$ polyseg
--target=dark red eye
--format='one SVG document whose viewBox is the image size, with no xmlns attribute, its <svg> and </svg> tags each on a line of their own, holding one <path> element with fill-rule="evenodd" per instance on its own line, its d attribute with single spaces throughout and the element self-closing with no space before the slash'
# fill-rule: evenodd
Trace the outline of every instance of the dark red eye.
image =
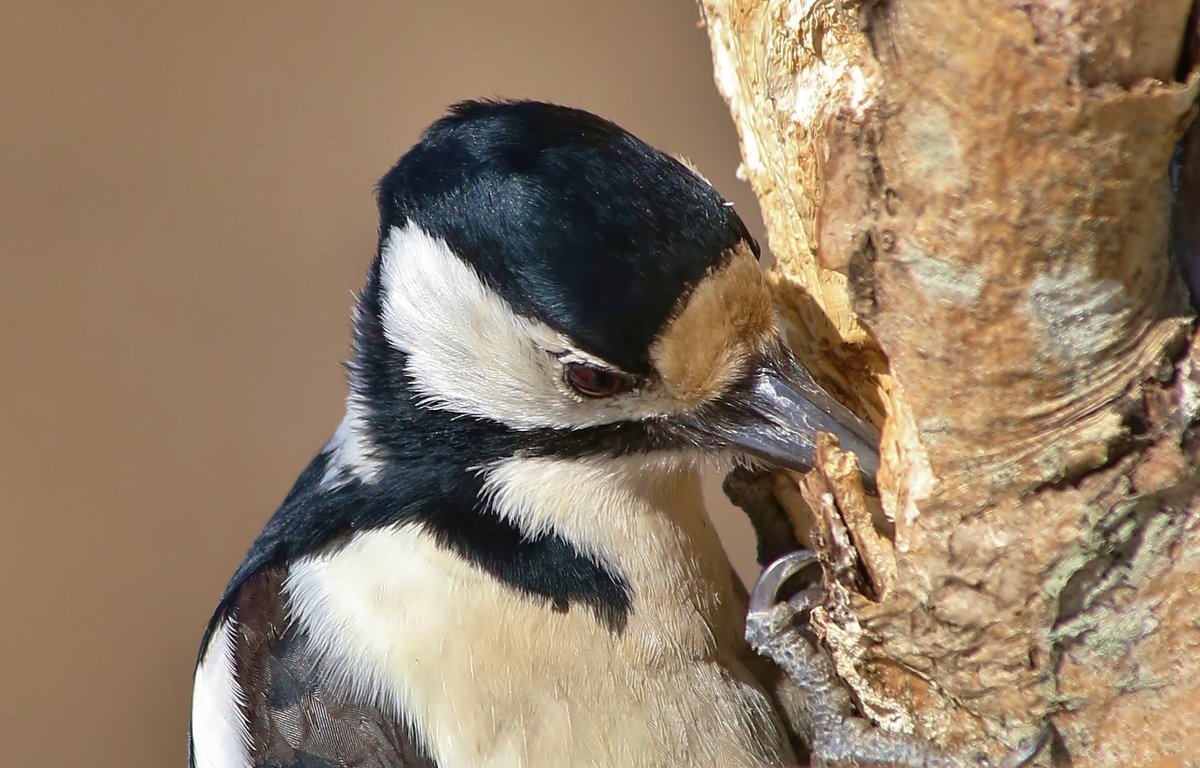
<svg viewBox="0 0 1200 768">
<path fill-rule="evenodd" d="M 593 398 L 601 398 L 613 396 L 629 388 L 629 382 L 625 377 L 617 373 L 581 363 L 567 363 L 565 367 L 564 377 L 567 384 L 580 395 Z"/>
</svg>

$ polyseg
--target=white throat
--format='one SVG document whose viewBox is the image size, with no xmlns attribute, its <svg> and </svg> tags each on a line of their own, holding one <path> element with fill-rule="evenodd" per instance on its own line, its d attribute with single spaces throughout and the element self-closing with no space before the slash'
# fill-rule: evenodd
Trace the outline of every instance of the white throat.
<svg viewBox="0 0 1200 768">
<path fill-rule="evenodd" d="M 739 620 L 729 621 L 728 610 L 742 611 L 742 607 L 729 605 L 736 577 L 703 505 L 700 488 L 700 462 L 678 454 L 665 453 L 614 458 L 602 457 L 584 459 L 514 458 L 498 462 L 486 474 L 485 489 L 495 511 L 531 536 L 555 531 L 586 555 L 621 575 L 631 587 L 634 614 L 647 613 L 638 619 L 656 625 L 655 631 L 675 635 L 674 641 L 701 641 L 695 632 L 717 631 L 717 625 L 727 624 L 740 634 Z"/>
</svg>

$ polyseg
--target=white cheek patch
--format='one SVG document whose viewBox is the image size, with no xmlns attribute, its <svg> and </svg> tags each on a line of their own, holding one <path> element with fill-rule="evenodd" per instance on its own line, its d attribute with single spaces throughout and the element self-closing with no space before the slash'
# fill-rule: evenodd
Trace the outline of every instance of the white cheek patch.
<svg viewBox="0 0 1200 768">
<path fill-rule="evenodd" d="M 193 692 L 191 727 L 195 768 L 247 768 L 251 766 L 248 729 L 240 707 L 243 697 L 235 677 L 233 662 L 233 619 L 225 618 L 215 629 L 196 671 Z"/>
<path fill-rule="evenodd" d="M 538 321 L 520 316 L 443 242 L 428 235 L 414 223 L 390 231 L 382 252 L 383 329 L 390 345 L 407 355 L 406 370 L 425 405 L 498 421 L 518 429 L 579 427 L 640 418 L 679 409 L 679 405 L 659 393 L 649 391 L 603 400 L 581 400 L 572 396 L 561 382 L 561 368 L 555 353 L 569 352 L 577 357 L 588 357 L 560 333 Z"/>
</svg>

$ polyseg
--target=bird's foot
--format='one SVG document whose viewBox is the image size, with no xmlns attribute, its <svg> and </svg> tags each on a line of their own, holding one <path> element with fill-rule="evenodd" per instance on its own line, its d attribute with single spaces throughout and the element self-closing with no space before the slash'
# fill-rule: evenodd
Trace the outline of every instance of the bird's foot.
<svg viewBox="0 0 1200 768">
<path fill-rule="evenodd" d="M 892 766 L 896 768 L 957 768 L 964 765 L 982 768 L 1023 768 L 1043 749 L 1049 733 L 1048 727 L 1033 741 L 1016 749 L 994 764 L 980 757 L 949 753 L 912 735 L 888 732 L 855 715 L 854 702 L 848 689 L 837 675 L 831 659 L 818 645 L 814 635 L 796 621 L 820 602 L 823 592 L 819 585 L 807 588 L 788 601 L 778 601 L 779 592 L 788 579 L 818 562 L 813 552 L 800 550 L 774 561 L 762 573 L 751 595 L 746 624 L 746 639 L 757 653 L 771 659 L 799 686 L 805 698 L 801 705 L 802 725 L 806 730 L 814 766 Z"/>
</svg>

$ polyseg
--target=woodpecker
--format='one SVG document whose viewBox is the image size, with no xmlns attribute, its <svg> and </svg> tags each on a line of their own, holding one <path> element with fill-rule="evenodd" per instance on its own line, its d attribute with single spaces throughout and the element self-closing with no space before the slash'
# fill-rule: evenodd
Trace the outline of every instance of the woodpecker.
<svg viewBox="0 0 1200 768">
<path fill-rule="evenodd" d="M 466 102 L 433 124 L 378 184 L 379 244 L 355 307 L 346 416 L 260 533 L 223 594 L 203 637 L 194 683 L 189 749 L 193 768 L 314 767 L 777 766 L 795 762 L 796 739 L 786 717 L 788 680 L 752 653 L 742 635 L 748 600 L 702 507 L 698 481 L 702 467 L 750 460 L 810 469 L 817 430 L 830 432 L 859 457 L 868 484 L 879 464 L 873 430 L 820 388 L 783 344 L 753 239 L 729 203 L 689 165 L 652 148 L 615 124 L 583 111 L 537 102 Z"/>
</svg>

